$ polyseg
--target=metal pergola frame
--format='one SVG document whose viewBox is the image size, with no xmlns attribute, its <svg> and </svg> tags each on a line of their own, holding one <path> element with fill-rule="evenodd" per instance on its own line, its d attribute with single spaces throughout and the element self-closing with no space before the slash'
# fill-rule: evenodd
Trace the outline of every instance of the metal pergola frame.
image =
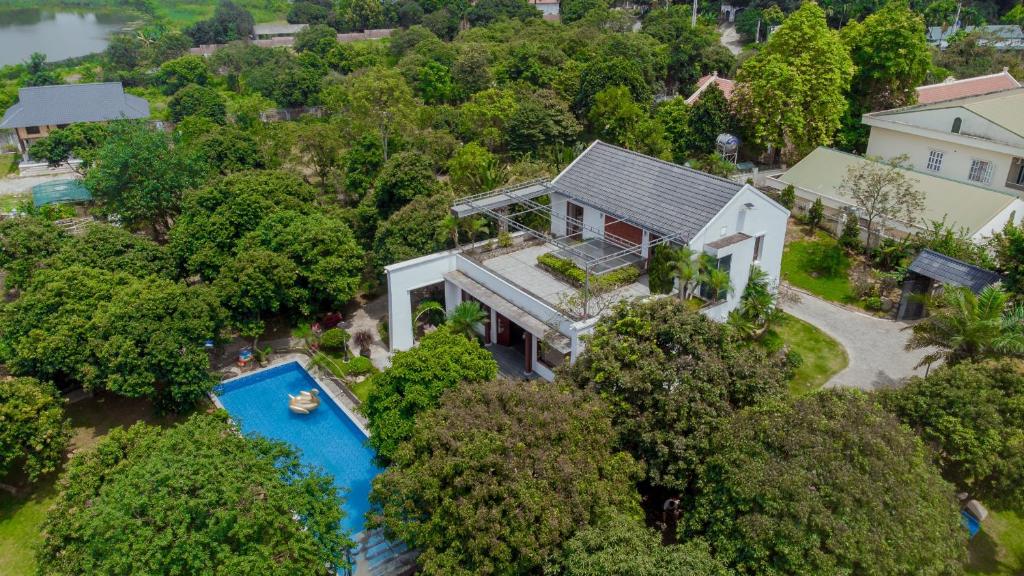
<svg viewBox="0 0 1024 576">
<path fill-rule="evenodd" d="M 550 205 L 545 205 L 535 201 L 537 197 L 550 194 L 547 180 L 538 179 L 458 199 L 453 205 L 452 214 L 459 218 L 480 214 L 490 217 L 510 228 L 516 230 L 553 245 L 561 251 L 571 254 L 577 258 L 576 262 L 585 270 L 589 282 L 592 267 L 632 255 L 640 256 L 643 246 L 589 225 L 581 219 L 554 213 Z M 618 249 L 613 253 L 595 256 L 579 250 L 575 242 L 568 236 L 555 236 L 533 229 L 518 219 L 531 214 L 545 214 L 549 220 L 563 220 L 567 227 L 571 224 L 574 228 L 594 234 Z M 685 243 L 682 232 L 660 237 L 648 243 L 649 251 L 660 245 Z M 613 223 L 625 222 L 651 232 L 625 218 L 615 216 Z M 604 269 L 601 274 L 631 265 L 629 262 Z M 523 209 L 513 212 L 506 210 L 510 205 L 523 205 Z M 542 191 L 535 190 L 528 194 L 516 196 L 531 187 L 540 187 Z"/>
</svg>

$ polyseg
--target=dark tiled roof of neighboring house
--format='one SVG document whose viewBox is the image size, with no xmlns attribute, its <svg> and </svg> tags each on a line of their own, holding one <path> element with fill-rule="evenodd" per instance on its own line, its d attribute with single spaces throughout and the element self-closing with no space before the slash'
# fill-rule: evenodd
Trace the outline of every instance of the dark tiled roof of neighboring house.
<svg viewBox="0 0 1024 576">
<path fill-rule="evenodd" d="M 1003 72 L 958 80 L 949 79 L 941 83 L 917 87 L 917 103 L 926 104 L 950 100 L 965 97 L 992 93 L 1021 87 L 1020 83 L 1004 68 Z"/>
<path fill-rule="evenodd" d="M 125 93 L 121 82 L 56 85 L 21 88 L 19 92 L 19 101 L 8 109 L 0 122 L 0 128 L 17 128 L 33 126 L 72 124 L 78 122 L 92 122 L 122 119 L 136 119 L 147 118 L 150 112 L 148 103 L 145 99 Z"/>
<path fill-rule="evenodd" d="M 947 284 L 967 287 L 977 294 L 987 286 L 999 282 L 1001 278 L 998 273 L 968 264 L 964 262 L 925 248 L 909 266 L 908 270 Z"/>
<path fill-rule="evenodd" d="M 551 182 L 550 189 L 635 225 L 665 236 L 679 234 L 688 241 L 706 226 L 734 197 L 743 188 L 743 184 L 664 161 L 599 141 L 595 142 Z"/>
</svg>

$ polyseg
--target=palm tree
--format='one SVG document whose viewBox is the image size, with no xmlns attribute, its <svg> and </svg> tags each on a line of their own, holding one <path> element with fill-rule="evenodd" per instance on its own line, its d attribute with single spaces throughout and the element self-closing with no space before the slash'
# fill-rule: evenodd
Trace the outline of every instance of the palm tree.
<svg viewBox="0 0 1024 576">
<path fill-rule="evenodd" d="M 438 223 L 438 227 L 441 232 L 447 235 L 452 239 L 454 246 L 457 250 L 460 246 L 459 241 L 460 219 L 453 214 L 449 214 Z"/>
<path fill-rule="evenodd" d="M 672 274 L 676 279 L 678 283 L 678 296 L 680 300 L 689 298 L 690 294 L 690 289 L 694 282 L 698 281 L 700 274 L 699 261 L 693 259 L 694 251 L 687 246 L 683 246 L 674 252 L 672 265 L 673 269 Z"/>
<path fill-rule="evenodd" d="M 1009 295 L 1001 285 L 990 285 L 976 295 L 966 287 L 947 287 L 930 316 L 913 326 L 913 332 L 906 345 L 907 350 L 935 347 L 940 349 L 925 356 L 917 366 L 928 365 L 940 359 L 952 364 L 967 360 L 1005 356 L 1024 356 L 1024 306 L 1009 306 Z"/>
<path fill-rule="evenodd" d="M 461 334 L 470 339 L 478 339 L 478 333 L 482 328 L 485 321 L 488 315 L 483 309 L 479 302 L 466 300 L 456 306 L 448 316 L 447 325 L 453 333 Z"/>
<path fill-rule="evenodd" d="M 750 275 L 737 311 L 742 318 L 749 321 L 757 328 L 767 328 L 775 315 L 776 309 L 775 295 L 771 290 L 768 274 L 758 266 L 752 265 L 750 269 Z"/>
<path fill-rule="evenodd" d="M 471 238 L 471 242 L 475 244 L 478 235 L 483 232 L 486 233 L 488 226 L 486 218 L 478 217 L 480 218 L 475 218 L 467 219 L 462 221 L 463 227 L 466 232 Z"/>
<path fill-rule="evenodd" d="M 443 318 L 445 314 L 445 308 L 438 302 L 431 300 L 423 300 L 416 308 L 413 315 L 413 323 L 414 327 L 424 314 L 437 313 Z"/>
<path fill-rule="evenodd" d="M 711 269 L 706 276 L 705 283 L 711 294 L 711 301 L 714 303 L 720 302 L 722 292 L 727 294 L 732 291 L 731 280 L 728 272 L 718 269 Z"/>
</svg>

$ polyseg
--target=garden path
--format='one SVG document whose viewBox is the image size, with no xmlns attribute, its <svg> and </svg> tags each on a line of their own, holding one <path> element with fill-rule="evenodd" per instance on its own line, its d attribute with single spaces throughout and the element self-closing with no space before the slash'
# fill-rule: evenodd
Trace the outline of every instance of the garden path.
<svg viewBox="0 0 1024 576">
<path fill-rule="evenodd" d="M 909 324 L 875 317 L 840 306 L 788 285 L 783 285 L 784 294 L 782 307 L 792 315 L 814 325 L 839 342 L 847 351 L 849 358 L 848 366 L 829 380 L 824 387 L 846 387 L 873 390 L 900 385 L 902 379 L 914 375 L 924 375 L 925 368 L 914 368 L 930 350 L 905 351 L 904 347 L 909 337 L 909 331 L 904 330 Z"/>
<path fill-rule="evenodd" d="M 367 330 L 374 336 L 374 341 L 371 347 L 371 360 L 377 369 L 384 369 L 390 366 L 390 360 L 391 354 L 386 344 L 381 341 L 378 326 L 387 314 L 388 308 L 387 294 L 361 304 L 351 315 L 348 321 L 342 324 L 351 335 L 360 330 Z"/>
</svg>

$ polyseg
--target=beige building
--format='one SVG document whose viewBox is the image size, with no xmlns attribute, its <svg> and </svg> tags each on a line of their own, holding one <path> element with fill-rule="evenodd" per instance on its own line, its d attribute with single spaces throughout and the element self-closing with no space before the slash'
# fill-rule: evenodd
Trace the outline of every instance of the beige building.
<svg viewBox="0 0 1024 576">
<path fill-rule="evenodd" d="M 872 127 L 866 155 L 889 159 L 905 154 L 914 171 L 964 183 L 1016 197 L 1024 191 L 1024 87 L 987 94 L 864 114 L 863 123 Z"/>
</svg>

